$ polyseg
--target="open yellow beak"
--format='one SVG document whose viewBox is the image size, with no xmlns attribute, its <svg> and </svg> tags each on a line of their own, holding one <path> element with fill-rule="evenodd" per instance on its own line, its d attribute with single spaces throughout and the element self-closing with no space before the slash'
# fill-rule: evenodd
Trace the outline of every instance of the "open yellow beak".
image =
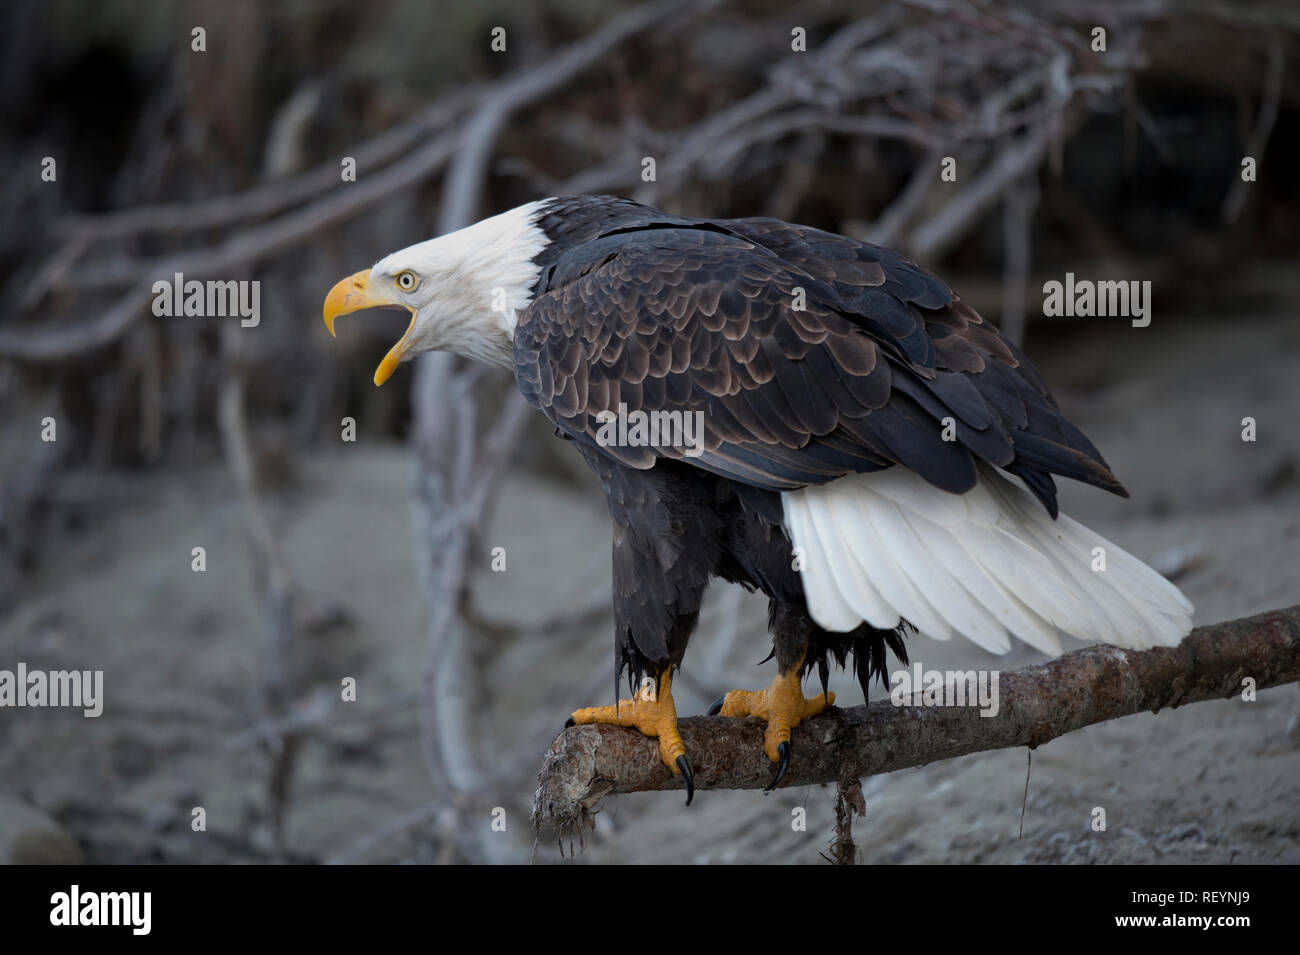
<svg viewBox="0 0 1300 955">
<path fill-rule="evenodd" d="M 376 386 L 382 385 L 393 373 L 408 351 L 408 340 L 415 323 L 415 311 L 406 304 L 378 292 L 372 293 L 369 287 L 370 270 L 364 270 L 340 281 L 331 289 L 324 303 L 324 322 L 331 335 L 335 336 L 334 323 L 338 316 L 373 307 L 390 307 L 407 308 L 412 314 L 411 322 L 402 338 L 388 352 L 376 370 L 373 380 Z"/>
</svg>

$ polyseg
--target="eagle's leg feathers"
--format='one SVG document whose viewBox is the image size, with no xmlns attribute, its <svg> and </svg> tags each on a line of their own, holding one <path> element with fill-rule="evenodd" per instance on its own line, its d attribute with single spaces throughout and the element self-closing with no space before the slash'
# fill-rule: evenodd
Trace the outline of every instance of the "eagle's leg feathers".
<svg viewBox="0 0 1300 955">
<path fill-rule="evenodd" d="M 693 775 L 677 725 L 677 715 L 671 692 L 671 673 L 665 672 L 661 675 L 657 690 L 647 682 L 634 699 L 621 699 L 616 706 L 592 707 L 576 710 L 570 719 L 576 724 L 607 724 L 635 728 L 646 736 L 658 739 L 661 760 L 675 774 L 683 776 L 687 792 L 686 805 L 690 806 L 694 792 Z"/>
<path fill-rule="evenodd" d="M 820 713 L 835 702 L 834 692 L 824 692 L 810 699 L 803 697 L 800 674 L 802 659 L 792 667 L 781 671 L 771 684 L 762 691 L 733 690 L 709 707 L 709 714 L 736 717 L 756 716 L 767 721 L 763 750 L 770 760 L 778 765 L 772 781 L 765 791 L 769 792 L 775 789 L 783 779 L 789 764 L 791 730 L 805 719 Z"/>
</svg>

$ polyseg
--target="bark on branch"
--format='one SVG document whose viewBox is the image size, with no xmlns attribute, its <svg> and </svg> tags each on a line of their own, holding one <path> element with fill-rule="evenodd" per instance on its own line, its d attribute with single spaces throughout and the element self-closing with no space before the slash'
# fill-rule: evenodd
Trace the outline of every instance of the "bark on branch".
<svg viewBox="0 0 1300 955">
<path fill-rule="evenodd" d="M 896 707 L 888 700 L 846 709 L 834 708 L 794 729 L 791 762 L 783 787 L 837 782 L 849 774 L 864 777 L 985 750 L 1041 744 L 1088 725 L 1123 716 L 1240 694 L 1246 677 L 1259 689 L 1300 681 L 1300 607 L 1296 606 L 1195 629 L 1179 647 L 1137 652 L 1099 644 L 1051 660 L 999 676 L 1000 711 L 994 717 L 981 717 L 977 707 Z M 659 761 L 657 743 L 633 730 L 611 726 L 584 725 L 562 731 L 544 757 L 532 813 L 535 826 L 572 834 L 606 795 L 682 788 L 682 782 Z M 762 753 L 763 723 L 754 718 L 687 717 L 678 725 L 694 769 L 696 790 L 766 788 L 773 766 Z"/>
</svg>

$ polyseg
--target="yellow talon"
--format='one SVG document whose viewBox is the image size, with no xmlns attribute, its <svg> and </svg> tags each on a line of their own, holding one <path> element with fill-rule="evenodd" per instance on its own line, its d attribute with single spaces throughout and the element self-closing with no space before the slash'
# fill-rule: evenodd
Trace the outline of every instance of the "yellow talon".
<svg viewBox="0 0 1300 955">
<path fill-rule="evenodd" d="M 803 697 L 799 675 L 800 664 L 796 664 L 790 671 L 779 674 L 767 688 L 761 691 L 734 690 L 726 694 L 719 711 L 721 715 L 731 717 L 757 716 L 767 721 L 764 745 L 764 752 L 772 762 L 781 762 L 780 745 L 789 742 L 792 729 L 805 719 L 820 713 L 835 702 L 834 692 L 820 694 L 810 699 Z"/>
<path fill-rule="evenodd" d="M 575 711 L 571 717 L 576 724 L 607 724 L 636 728 L 646 736 L 658 738 L 661 759 L 675 775 L 681 773 L 685 755 L 685 748 L 677 728 L 677 715 L 671 693 L 671 674 L 665 673 L 661 678 L 657 695 L 652 688 L 641 691 L 635 699 L 620 699 L 618 706 L 591 707 Z"/>
</svg>

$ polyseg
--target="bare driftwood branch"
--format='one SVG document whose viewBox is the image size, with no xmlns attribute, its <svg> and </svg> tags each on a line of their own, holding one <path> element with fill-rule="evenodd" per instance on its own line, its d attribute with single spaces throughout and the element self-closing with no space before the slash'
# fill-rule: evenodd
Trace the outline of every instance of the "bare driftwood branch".
<svg viewBox="0 0 1300 955">
<path fill-rule="evenodd" d="M 244 341 L 236 325 L 224 325 L 221 338 L 224 372 L 218 400 L 218 413 L 223 449 L 242 502 L 252 558 L 251 567 L 265 626 L 261 693 L 264 723 L 278 723 L 291 708 L 291 700 L 300 688 L 298 639 L 294 610 L 298 585 L 258 493 L 252 443 L 247 430 L 244 381 Z M 283 732 L 265 735 L 263 742 L 271 760 L 267 791 L 273 842 L 278 853 L 285 853 L 285 822 L 293 773 L 303 736 L 301 732 L 285 725 Z"/>
<path fill-rule="evenodd" d="M 73 326 L 42 330 L 0 331 L 0 354 L 33 361 L 53 361 L 114 342 L 144 310 L 150 299 L 152 281 L 180 272 L 197 277 L 223 274 L 290 247 L 370 207 L 380 199 L 423 180 L 441 168 L 458 149 L 473 151 L 474 162 L 459 162 L 450 175 L 453 212 L 442 217 L 467 225 L 473 214 L 463 214 L 476 201 L 487 156 L 476 152 L 494 141 L 506 118 L 515 110 L 554 89 L 594 63 L 613 46 L 686 6 L 679 0 L 666 0 L 633 9 L 536 69 L 504 81 L 483 101 L 466 133 L 441 132 L 419 148 L 375 174 L 344 189 L 326 193 L 306 205 L 231 236 L 219 244 L 160 259 L 112 264 L 97 271 L 92 284 L 131 286 L 110 309 L 94 320 Z M 158 220 L 169 228 L 190 216 L 202 224 L 225 224 L 230 218 L 262 215 L 283 207 L 285 200 L 316 196 L 325 178 L 320 168 L 277 187 L 279 191 L 247 193 L 225 205 L 175 206 Z M 373 141 L 362 146 L 366 156 L 388 158 L 421 131 L 445 125 L 446 113 L 436 105 L 414 122 L 403 127 L 375 148 Z M 132 212 L 94 224 L 84 219 L 78 228 L 97 237 L 139 230 L 142 220 Z M 447 109 L 461 109 L 463 97 L 455 96 Z M 83 237 L 73 238 L 78 251 L 86 246 Z"/>
<path fill-rule="evenodd" d="M 1024 11 L 1005 15 L 964 2 L 913 0 L 911 12 L 892 5 L 841 28 L 825 41 L 817 57 L 776 64 L 762 88 L 684 129 L 655 131 L 644 121 L 639 136 L 609 129 L 610 141 L 622 143 L 595 167 L 553 179 L 555 194 L 628 190 L 641 199 L 669 206 L 695 183 L 724 181 L 780 160 L 782 140 L 826 136 L 903 140 L 934 150 L 953 144 L 1006 143 L 1006 148 L 915 233 L 899 220 L 885 223 L 907 251 L 931 259 L 960 239 L 1013 182 L 1035 169 L 1048 149 L 1059 145 L 1066 109 L 1117 91 L 1141 62 L 1135 51 L 1112 50 L 1102 62 L 1085 52 L 1076 36 Z M 330 163 L 232 195 L 66 219 L 58 229 L 63 243 L 20 296 L 23 311 L 31 315 L 55 292 L 79 314 L 0 328 L 0 356 L 35 362 L 57 361 L 116 342 L 147 310 L 154 282 L 180 272 L 192 278 L 225 278 L 297 246 L 387 197 L 446 171 L 441 223 L 471 222 L 499 133 L 512 114 L 559 91 L 624 40 L 655 26 L 660 37 L 716 8 L 716 1 L 655 0 L 627 11 L 538 66 L 490 84 L 453 91 L 403 123 L 355 146 L 351 153 L 369 173 L 360 181 L 341 185 Z M 200 245 L 142 256 L 142 235 L 179 236 Z M 643 183 L 641 158 L 648 154 L 661 157 L 656 183 Z M 926 194 L 919 180 L 907 203 L 893 210 L 911 217 Z M 88 301 L 87 292 L 116 296 L 105 302 Z M 1135 27 L 1116 34 L 1141 36 Z"/>
<path fill-rule="evenodd" d="M 1059 116 L 1057 121 L 1050 121 L 1036 128 L 1000 154 L 997 159 L 931 219 L 913 233 L 909 243 L 910 250 L 921 260 L 934 258 L 942 254 L 959 241 L 982 213 L 1014 182 L 1027 174 L 1036 167 L 1054 139 L 1061 134 Z"/>
<path fill-rule="evenodd" d="M 338 159 L 333 158 L 294 176 L 262 182 L 244 191 L 196 201 L 142 206 L 108 213 L 71 217 L 58 224 L 59 234 L 86 242 L 124 239 L 140 233 L 194 232 L 230 226 L 248 220 L 261 220 L 340 187 Z M 352 152 L 359 170 L 376 170 L 445 129 L 483 94 L 479 85 L 468 85 L 448 92 L 414 116 L 358 144 Z"/>
<path fill-rule="evenodd" d="M 1003 334 L 1018 345 L 1022 345 L 1027 318 L 1026 297 L 1031 262 L 1032 228 L 1033 211 L 1038 199 L 1038 181 L 1031 175 L 1026 175 L 1015 185 L 1006 190 L 1003 201 L 1003 238 L 1004 252 L 1003 293 L 1000 328 Z"/>
<path fill-rule="evenodd" d="M 540 66 L 511 77 L 482 102 L 463 134 L 458 159 L 448 172 L 440 221 L 443 231 L 459 228 L 473 221 L 491 150 L 502 128 L 513 113 L 559 88 L 593 65 L 618 45 L 659 22 L 688 8 L 681 0 L 660 0 L 636 7 L 612 19 L 588 37 L 571 45 Z M 716 6 L 717 0 L 697 5 L 696 14 Z"/>
<path fill-rule="evenodd" d="M 833 708 L 797 727 L 792 734 L 792 759 L 783 787 L 837 783 L 982 751 L 1019 746 L 1035 747 L 1082 727 L 1123 716 L 1240 694 L 1248 678 L 1258 690 L 1300 680 L 1300 605 L 1195 629 L 1179 647 L 1130 652 L 1111 646 L 1090 646 L 1053 660 L 999 676 L 1000 711 L 994 717 L 981 717 L 977 707 L 896 707 L 887 701 L 845 709 Z M 606 795 L 682 788 L 682 782 L 661 763 L 656 742 L 631 729 L 605 725 L 583 725 L 563 731 L 545 755 L 533 809 L 534 825 L 572 832 Z M 688 717 L 678 724 L 693 766 L 696 790 L 766 788 L 773 768 L 762 751 L 764 726 L 761 720 L 717 717 Z"/>
<path fill-rule="evenodd" d="M 1270 138 L 1278 115 L 1285 69 L 1285 48 L 1283 42 L 1275 36 L 1268 45 L 1268 62 L 1258 116 L 1246 144 L 1244 155 L 1261 160 Z M 1224 222 L 1230 225 L 1237 221 L 1245 205 L 1249 185 L 1239 174 L 1233 181 L 1222 207 L 1222 217 Z"/>
<path fill-rule="evenodd" d="M 385 196 L 417 183 L 440 168 L 453 155 L 456 138 L 446 132 L 375 175 L 296 210 L 230 236 L 219 244 L 140 264 L 138 281 L 98 318 L 82 324 L 39 331 L 0 330 L 0 355 L 35 361 L 57 361 L 116 340 L 136 318 L 145 313 L 152 296 L 152 282 L 179 272 L 195 278 L 225 275 L 319 234 L 322 229 L 359 214 Z"/>
</svg>

